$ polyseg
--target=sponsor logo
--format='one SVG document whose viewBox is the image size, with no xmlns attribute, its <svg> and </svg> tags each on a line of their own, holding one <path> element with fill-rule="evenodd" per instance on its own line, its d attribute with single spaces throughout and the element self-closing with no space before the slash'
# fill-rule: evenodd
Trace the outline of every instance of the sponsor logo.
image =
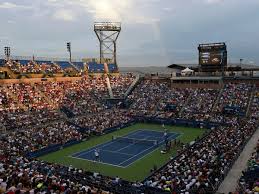
<svg viewBox="0 0 259 194">
<path fill-rule="evenodd" d="M 220 61 L 220 59 L 218 58 L 213 58 L 212 61 L 212 63 L 219 63 Z"/>
</svg>

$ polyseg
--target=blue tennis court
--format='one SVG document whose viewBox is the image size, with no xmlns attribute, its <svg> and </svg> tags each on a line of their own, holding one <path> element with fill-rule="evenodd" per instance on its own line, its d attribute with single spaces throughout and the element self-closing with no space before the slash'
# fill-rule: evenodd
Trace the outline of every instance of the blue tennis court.
<svg viewBox="0 0 259 194">
<path fill-rule="evenodd" d="M 73 158 L 91 161 L 96 161 L 94 151 L 98 148 L 100 155 L 100 163 L 111 165 L 124 168 L 130 165 L 136 161 L 142 158 L 146 155 L 152 152 L 164 143 L 164 133 L 162 132 L 145 129 L 141 129 L 128 134 L 128 135 L 111 140 L 108 142 L 104 143 L 83 151 L 71 155 Z M 170 132 L 167 139 L 172 140 L 178 137 L 180 134 Z"/>
</svg>

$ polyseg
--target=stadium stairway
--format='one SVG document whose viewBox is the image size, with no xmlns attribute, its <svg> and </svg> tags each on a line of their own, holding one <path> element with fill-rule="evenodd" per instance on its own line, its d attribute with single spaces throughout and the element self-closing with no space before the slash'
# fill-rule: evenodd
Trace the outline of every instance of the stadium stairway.
<svg viewBox="0 0 259 194">
<path fill-rule="evenodd" d="M 110 80 L 108 76 L 104 79 L 106 80 L 106 84 L 108 89 L 109 95 L 109 96 L 112 100 L 114 97 L 110 83 Z"/>
<path fill-rule="evenodd" d="M 49 97 L 44 94 L 45 93 L 41 91 L 44 89 L 40 87 L 35 85 L 34 83 L 31 83 L 31 86 L 35 88 L 36 88 L 39 93 L 39 95 L 44 99 L 42 100 L 46 100 L 46 102 L 54 107 L 57 107 L 57 105 L 56 105 L 51 101 Z"/>
<path fill-rule="evenodd" d="M 124 95 L 124 98 L 127 98 L 136 87 L 141 81 L 142 80 L 139 74 L 138 74 L 135 79 L 131 84 L 127 90 Z"/>
<path fill-rule="evenodd" d="M 246 112 L 246 113 L 247 118 L 250 114 L 250 112 L 251 108 L 250 110 L 255 94 L 256 86 L 254 85 L 252 89 L 252 92 L 251 92 L 249 101 Z"/>
<path fill-rule="evenodd" d="M 186 100 L 186 101 L 179 112 L 178 115 L 182 116 L 182 114 L 184 110 L 184 109 L 189 103 L 192 98 L 193 95 L 195 91 L 191 92 Z"/>
<path fill-rule="evenodd" d="M 0 124 L 0 133 L 1 131 L 4 132 L 6 131 L 6 127 L 1 123 Z"/>
<path fill-rule="evenodd" d="M 242 170 L 243 171 L 248 168 L 247 167 L 248 162 L 252 154 L 253 153 L 259 139 L 259 129 L 257 129 L 253 135 L 245 145 L 238 157 L 235 161 L 232 167 L 228 173 L 227 174 L 223 181 L 220 185 L 217 192 L 220 193 L 229 193 L 235 191 L 237 187 L 238 181 L 242 174 Z"/>
<path fill-rule="evenodd" d="M 74 117 L 75 116 L 73 112 L 66 107 L 64 106 L 63 106 L 59 109 L 61 113 L 65 116 L 67 117 L 65 118 L 69 118 L 67 119 Z"/>
<path fill-rule="evenodd" d="M 79 72 L 80 72 L 80 69 L 77 67 L 79 66 L 77 66 L 71 62 L 69 62 L 73 68 Z"/>
<path fill-rule="evenodd" d="M 221 88 L 221 89 L 215 102 L 212 109 L 212 112 L 216 112 L 215 111 L 219 102 L 220 98 L 221 97 L 224 90 L 224 88 Z"/>
</svg>

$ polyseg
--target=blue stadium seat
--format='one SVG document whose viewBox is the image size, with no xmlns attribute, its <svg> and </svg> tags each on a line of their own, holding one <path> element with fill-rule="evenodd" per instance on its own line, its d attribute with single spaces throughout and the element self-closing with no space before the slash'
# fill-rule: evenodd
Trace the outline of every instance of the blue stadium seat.
<svg viewBox="0 0 259 194">
<path fill-rule="evenodd" d="M 74 65 L 80 69 L 84 69 L 84 63 L 82 62 L 73 62 Z"/>
<path fill-rule="evenodd" d="M 109 73 L 110 72 L 117 72 L 118 70 L 116 65 L 114 64 L 108 64 Z"/>
<path fill-rule="evenodd" d="M 0 66 L 4 66 L 4 63 L 5 65 L 4 59 L 0 59 Z"/>
<path fill-rule="evenodd" d="M 27 60 L 20 60 L 18 61 L 21 65 L 25 66 L 31 61 Z"/>
<path fill-rule="evenodd" d="M 50 61 L 35 61 L 37 64 L 42 65 L 43 64 L 52 65 L 54 64 Z"/>
<path fill-rule="evenodd" d="M 55 63 L 59 65 L 62 69 L 71 68 L 72 67 L 70 63 L 71 62 L 65 61 L 56 61 Z"/>
<path fill-rule="evenodd" d="M 92 73 L 103 73 L 104 71 L 104 64 L 99 64 L 95 62 L 91 62 L 89 63 L 88 64 L 88 71 Z"/>
</svg>

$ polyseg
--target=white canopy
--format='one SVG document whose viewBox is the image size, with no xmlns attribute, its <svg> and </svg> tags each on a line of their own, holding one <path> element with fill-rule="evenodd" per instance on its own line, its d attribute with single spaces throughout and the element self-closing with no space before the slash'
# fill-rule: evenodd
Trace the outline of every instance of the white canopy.
<svg viewBox="0 0 259 194">
<path fill-rule="evenodd" d="M 191 73 L 195 71 L 187 67 L 188 68 L 186 68 L 180 72 L 184 73 Z"/>
</svg>

